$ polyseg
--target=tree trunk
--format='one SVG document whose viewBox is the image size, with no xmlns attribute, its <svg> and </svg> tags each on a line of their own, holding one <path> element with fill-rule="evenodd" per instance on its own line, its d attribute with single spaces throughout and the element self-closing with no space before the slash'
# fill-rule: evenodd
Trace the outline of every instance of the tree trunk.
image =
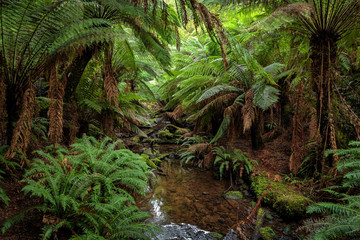
<svg viewBox="0 0 360 240">
<path fill-rule="evenodd" d="M 6 139 L 7 144 L 10 144 L 13 136 L 14 127 L 19 118 L 21 107 L 22 96 L 24 95 L 24 91 L 19 87 L 15 84 L 8 84 L 6 90 L 6 103 L 7 121 L 6 129 L 7 141 Z"/>
<path fill-rule="evenodd" d="M 332 80 L 332 74 L 335 63 L 337 52 L 337 44 L 329 37 L 320 38 L 315 36 L 311 38 L 310 43 L 312 49 L 312 53 L 310 57 L 312 61 L 312 69 L 313 89 L 316 94 L 316 110 L 318 119 L 317 120 L 318 131 L 319 135 L 320 151 L 318 156 L 316 169 L 320 169 L 324 173 L 326 163 L 325 150 L 331 148 L 331 142 L 335 141 L 334 137 L 329 135 L 333 126 L 330 120 L 332 118 L 331 107 L 331 101 L 333 93 Z"/>
<path fill-rule="evenodd" d="M 0 145 L 5 145 L 6 143 L 6 126 L 5 122 L 7 114 L 6 107 L 6 87 L 5 80 L 3 75 L 1 75 L 0 78 Z"/>
<path fill-rule="evenodd" d="M 291 122 L 290 113 L 290 108 L 289 103 L 290 101 L 288 93 L 289 89 L 289 85 L 285 77 L 280 79 L 278 84 L 280 87 L 280 94 L 279 99 L 281 115 L 281 127 L 282 125 L 285 129 L 290 126 Z"/>
<path fill-rule="evenodd" d="M 64 73 L 62 81 L 58 79 L 57 74 L 57 68 L 55 64 L 51 67 L 50 74 L 50 81 L 49 79 L 50 85 L 49 94 L 50 104 L 48 112 L 49 122 L 49 130 L 48 135 L 51 142 L 55 145 L 61 142 L 63 135 L 63 100 L 65 92 L 66 79 L 66 75 Z"/>
<path fill-rule="evenodd" d="M 21 111 L 20 116 L 17 122 L 15 127 L 12 132 L 12 137 L 10 146 L 6 154 L 5 153 L 5 158 L 9 160 L 10 159 L 14 158 L 17 152 L 21 152 L 26 158 L 26 151 L 30 140 L 31 126 L 35 104 L 35 91 L 34 86 L 31 84 L 25 92 L 22 99 L 21 106 Z M 22 165 L 26 162 L 22 161 L 21 163 Z"/>
<path fill-rule="evenodd" d="M 259 113 L 256 113 L 256 115 L 254 121 L 251 126 L 251 135 L 252 149 L 255 150 L 259 150 L 263 148 L 264 146 L 263 140 L 261 134 L 261 130 Z"/>
</svg>

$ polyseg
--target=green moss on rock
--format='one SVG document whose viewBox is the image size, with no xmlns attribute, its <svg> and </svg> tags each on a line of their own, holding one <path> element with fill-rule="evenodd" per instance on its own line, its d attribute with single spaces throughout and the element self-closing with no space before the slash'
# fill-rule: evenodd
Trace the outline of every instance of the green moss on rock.
<svg viewBox="0 0 360 240">
<path fill-rule="evenodd" d="M 258 198 L 263 197 L 263 202 L 273 207 L 273 208 L 277 213 L 286 218 L 300 218 L 306 216 L 306 208 L 312 201 L 308 198 L 302 195 L 300 192 L 296 191 L 296 188 L 293 186 L 284 182 L 277 182 L 272 180 L 267 177 L 265 173 L 261 173 L 260 175 L 254 176 L 251 179 L 251 187 L 254 192 Z"/>
<path fill-rule="evenodd" d="M 243 198 L 243 194 L 239 191 L 230 191 L 225 194 L 225 198 L 232 199 L 241 199 Z"/>
</svg>

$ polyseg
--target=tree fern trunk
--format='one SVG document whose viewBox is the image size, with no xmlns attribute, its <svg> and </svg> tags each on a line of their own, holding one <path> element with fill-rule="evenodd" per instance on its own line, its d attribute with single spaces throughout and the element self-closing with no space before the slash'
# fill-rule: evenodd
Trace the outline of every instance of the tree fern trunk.
<svg viewBox="0 0 360 240">
<path fill-rule="evenodd" d="M 263 148 L 264 146 L 263 140 L 261 134 L 260 117 L 259 119 L 258 112 L 255 117 L 254 121 L 251 126 L 251 137 L 252 149 L 255 150 L 259 150 Z"/>
<path fill-rule="evenodd" d="M 313 89 L 316 94 L 316 105 L 318 132 L 320 135 L 320 151 L 318 155 L 317 169 L 321 169 L 321 173 L 325 171 L 326 160 L 325 155 L 325 150 L 331 148 L 331 139 L 333 139 L 330 135 L 331 126 L 330 122 L 331 116 L 331 104 L 333 92 L 332 79 L 332 72 L 335 65 L 335 61 L 337 53 L 337 44 L 331 37 L 327 37 L 320 38 L 317 36 L 311 38 L 310 43 L 312 50 L 311 58 L 312 62 L 312 69 Z"/>
<path fill-rule="evenodd" d="M 35 104 L 35 91 L 34 86 L 31 84 L 25 92 L 22 99 L 21 106 L 22 106 L 20 116 L 13 131 L 13 135 L 12 137 L 10 146 L 5 156 L 6 159 L 10 159 L 14 158 L 17 152 L 20 151 L 26 156 L 26 151 L 30 140 L 31 126 Z M 21 163 L 24 164 L 24 162 Z"/>
<path fill-rule="evenodd" d="M 114 76 L 114 73 L 112 67 L 112 66 L 113 44 L 108 44 L 105 46 L 104 59 L 104 64 L 105 74 L 104 83 L 104 87 L 109 104 L 118 108 L 118 84 Z"/>
<path fill-rule="evenodd" d="M 65 73 L 62 80 L 59 80 L 57 76 L 57 70 L 56 66 L 53 66 L 50 71 L 50 85 L 49 94 L 50 104 L 48 112 L 49 122 L 49 130 L 48 135 L 51 142 L 55 145 L 61 142 L 63 135 L 63 100 L 65 92 L 66 78 Z"/>
<path fill-rule="evenodd" d="M 21 111 L 21 103 L 23 99 L 24 92 L 21 88 L 21 87 L 14 84 L 9 84 L 7 85 L 6 92 L 6 111 L 8 115 L 7 118 L 6 132 L 7 138 L 7 144 L 10 144 L 12 140 L 13 136 L 14 129 L 15 123 L 19 120 L 19 116 Z"/>
</svg>

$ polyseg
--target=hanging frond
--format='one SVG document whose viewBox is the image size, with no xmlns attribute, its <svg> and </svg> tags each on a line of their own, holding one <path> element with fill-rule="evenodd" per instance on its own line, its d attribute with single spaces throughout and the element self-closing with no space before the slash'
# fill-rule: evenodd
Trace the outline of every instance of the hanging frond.
<svg viewBox="0 0 360 240">
<path fill-rule="evenodd" d="M 229 92 L 234 92 L 241 93 L 242 91 L 241 89 L 234 87 L 230 85 L 222 84 L 218 85 L 217 85 L 205 91 L 197 101 L 197 103 L 199 103 L 208 99 L 214 96 L 219 93 L 224 91 Z"/>
<path fill-rule="evenodd" d="M 265 81 L 261 81 L 253 86 L 254 98 L 254 105 L 264 110 L 264 111 L 274 104 L 279 100 L 278 96 L 280 92 L 279 90 L 271 86 L 266 84 Z"/>
<path fill-rule="evenodd" d="M 231 120 L 231 116 L 228 114 L 226 114 L 223 119 L 221 124 L 216 134 L 210 142 L 210 144 L 212 144 L 218 140 L 227 130 L 229 125 L 230 125 Z"/>
</svg>

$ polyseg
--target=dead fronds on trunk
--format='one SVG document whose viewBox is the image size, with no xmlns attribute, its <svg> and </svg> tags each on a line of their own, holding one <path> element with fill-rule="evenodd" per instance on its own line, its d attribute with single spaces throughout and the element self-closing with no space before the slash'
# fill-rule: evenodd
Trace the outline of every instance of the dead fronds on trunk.
<svg viewBox="0 0 360 240">
<path fill-rule="evenodd" d="M 65 93 L 66 80 L 66 76 L 64 73 L 63 79 L 59 81 L 56 66 L 52 66 L 50 72 L 50 78 L 49 83 L 50 81 L 49 95 L 50 103 L 48 112 L 49 122 L 49 129 L 48 136 L 51 142 L 55 145 L 61 142 L 63 135 L 63 100 Z"/>
<path fill-rule="evenodd" d="M 71 116 L 71 118 L 67 123 L 69 127 L 69 144 L 73 144 L 77 135 L 79 127 L 79 119 L 78 108 L 76 102 L 70 102 L 66 108 L 67 114 L 65 115 L 70 116 Z"/>
<path fill-rule="evenodd" d="M 34 87 L 31 83 L 29 80 L 30 86 L 25 92 L 22 99 L 22 106 L 20 115 L 19 119 L 16 124 L 13 134 L 10 146 L 6 154 L 5 153 L 5 158 L 9 160 L 15 157 L 16 153 L 21 152 L 26 158 L 26 151 L 29 144 L 31 131 L 31 124 L 33 119 L 33 115 L 35 104 L 35 97 L 36 95 Z M 23 159 L 21 162 L 22 167 L 26 163 Z"/>
<path fill-rule="evenodd" d="M 252 90 L 248 90 L 245 96 L 245 103 L 243 107 L 242 106 L 243 124 L 243 131 L 244 133 L 249 129 L 251 128 L 252 124 L 255 119 L 256 113 L 256 108 L 254 104 L 253 105 L 254 94 Z"/>
<path fill-rule="evenodd" d="M 180 105 L 176 107 L 173 112 L 166 112 L 165 114 L 170 118 L 178 122 L 178 119 L 184 115 L 183 108 L 183 107 L 184 106 Z"/>
<path fill-rule="evenodd" d="M 203 155 L 210 151 L 211 151 L 211 144 L 205 143 L 198 143 L 200 144 L 195 144 L 189 147 L 188 150 L 188 151 L 192 152 L 196 152 L 200 155 Z"/>
<path fill-rule="evenodd" d="M 211 151 L 205 156 L 203 161 L 204 165 L 205 168 L 210 169 L 212 166 L 215 160 L 215 156 L 213 152 Z"/>
<path fill-rule="evenodd" d="M 104 83 L 104 87 L 106 94 L 107 99 L 110 105 L 114 106 L 117 108 L 119 107 L 118 96 L 119 92 L 118 89 L 118 85 L 117 81 L 114 76 L 114 72 L 112 66 L 113 45 L 109 44 L 105 47 L 104 58 L 104 66 L 105 72 Z"/>
</svg>

